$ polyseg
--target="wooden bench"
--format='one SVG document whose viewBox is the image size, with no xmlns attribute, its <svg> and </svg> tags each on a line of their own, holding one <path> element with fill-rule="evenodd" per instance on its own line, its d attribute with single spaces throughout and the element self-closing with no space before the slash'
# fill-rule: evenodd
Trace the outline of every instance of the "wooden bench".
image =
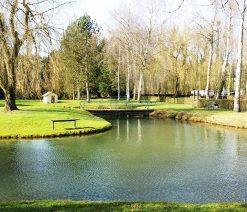
<svg viewBox="0 0 247 212">
<path fill-rule="evenodd" d="M 219 105 L 215 102 L 208 102 L 210 103 L 206 104 L 205 109 L 214 109 L 212 110 L 219 108 Z"/>
<path fill-rule="evenodd" d="M 54 125 L 55 122 L 74 122 L 74 129 L 76 129 L 76 121 L 81 119 L 77 118 L 73 118 L 75 119 L 63 119 L 51 120 L 51 121 L 53 124 L 53 131 L 55 126 Z"/>
</svg>

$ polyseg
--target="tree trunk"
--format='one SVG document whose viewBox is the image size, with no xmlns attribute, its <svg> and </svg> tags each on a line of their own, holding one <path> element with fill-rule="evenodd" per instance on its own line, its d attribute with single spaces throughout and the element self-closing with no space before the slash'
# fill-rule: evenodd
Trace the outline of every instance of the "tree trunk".
<svg viewBox="0 0 247 212">
<path fill-rule="evenodd" d="M 5 90 L 4 89 L 5 99 L 5 106 L 4 110 L 7 111 L 18 110 L 18 109 L 16 105 L 16 98 L 15 89 L 12 87 L 9 88 Z"/>
<path fill-rule="evenodd" d="M 245 81 L 245 97 L 247 94 L 247 78 Z"/>
<path fill-rule="evenodd" d="M 130 59 L 129 50 L 127 54 L 128 59 L 127 64 L 127 77 L 126 81 L 127 79 L 126 84 L 126 90 L 127 102 L 131 101 L 130 100 Z"/>
<path fill-rule="evenodd" d="M 121 56 L 121 50 L 119 45 L 119 50 L 118 65 L 118 71 L 117 75 L 118 79 L 118 102 L 120 99 L 121 92 L 120 89 L 120 70 Z"/>
<path fill-rule="evenodd" d="M 132 100 L 134 100 L 135 102 L 136 98 L 136 85 L 134 83 L 133 96 Z"/>
<path fill-rule="evenodd" d="M 88 82 L 86 82 L 86 95 L 87 99 L 86 99 L 89 104 L 90 101 L 90 94 Z"/>
<path fill-rule="evenodd" d="M 75 100 L 75 89 L 73 87 L 72 95 L 72 99 Z"/>
<path fill-rule="evenodd" d="M 141 69 L 140 75 L 138 87 L 138 94 L 137 101 L 140 102 L 141 100 L 142 85 L 143 79 L 143 72 Z"/>
<path fill-rule="evenodd" d="M 230 58 L 229 64 L 228 79 L 228 83 L 227 88 L 228 92 L 228 96 L 231 96 L 232 82 L 232 63 Z"/>
<path fill-rule="evenodd" d="M 222 92 L 224 87 L 226 83 L 226 73 L 227 61 L 225 60 L 222 66 L 222 73 L 220 85 L 217 93 L 216 99 L 220 99 L 218 98 L 222 97 Z"/>
<path fill-rule="evenodd" d="M 7 82 L 0 84 L 6 84 L 5 88 L 4 86 L 5 102 L 5 106 L 4 110 L 7 111 L 18 110 L 17 106 L 16 105 L 16 74 L 17 60 L 13 59 L 8 65 L 6 70 L 9 74 L 9 75 L 6 80 Z"/>
<path fill-rule="evenodd" d="M 234 101 L 234 109 L 232 109 L 236 112 L 240 112 L 240 98 L 241 84 L 242 66 L 243 51 L 244 33 L 245 11 L 246 13 L 246 0 L 244 0 L 242 4 L 241 15 L 241 25 L 239 34 L 238 49 L 237 65 L 236 72 L 236 87 Z"/>
<path fill-rule="evenodd" d="M 180 84 L 179 81 L 179 76 L 176 76 L 175 87 L 175 97 L 178 97 Z"/>
<path fill-rule="evenodd" d="M 221 81 L 219 86 L 217 95 L 216 99 L 218 99 L 222 96 L 222 92 L 224 87 L 226 83 L 226 69 L 229 61 L 230 51 L 231 53 L 230 46 L 230 42 L 231 30 L 232 14 L 232 10 L 230 7 L 230 11 L 228 23 L 227 34 L 226 51 L 223 65 L 222 66 L 222 72 Z"/>
<path fill-rule="evenodd" d="M 209 57 L 208 65 L 207 74 L 207 79 L 205 93 L 206 91 L 206 99 L 209 99 L 209 95 L 210 83 L 211 69 L 212 65 L 213 49 L 213 42 L 212 40 L 210 44 Z"/>
<path fill-rule="evenodd" d="M 80 89 L 78 87 L 77 95 L 79 101 L 80 99 Z"/>
</svg>

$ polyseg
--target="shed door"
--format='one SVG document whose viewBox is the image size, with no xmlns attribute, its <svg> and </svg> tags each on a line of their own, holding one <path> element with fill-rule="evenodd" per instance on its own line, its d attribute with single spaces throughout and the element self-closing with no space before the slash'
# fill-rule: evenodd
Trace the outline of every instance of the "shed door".
<svg viewBox="0 0 247 212">
<path fill-rule="evenodd" d="M 55 95 L 51 96 L 51 103 L 55 103 L 55 96 L 53 96 Z"/>
</svg>

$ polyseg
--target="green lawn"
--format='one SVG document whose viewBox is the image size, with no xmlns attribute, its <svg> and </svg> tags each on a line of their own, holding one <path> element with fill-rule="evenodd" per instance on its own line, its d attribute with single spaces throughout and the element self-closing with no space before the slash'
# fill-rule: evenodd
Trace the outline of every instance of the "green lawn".
<svg viewBox="0 0 247 212">
<path fill-rule="evenodd" d="M 173 203 L 168 203 L 152 202 L 148 203 L 140 202 L 97 202 L 75 201 L 20 201 L 18 202 L 0 202 L 0 211 L 182 211 L 180 212 L 187 211 L 204 211 L 202 212 L 209 211 L 215 211 L 213 212 L 220 211 L 247 211 L 247 204 L 233 203 L 212 204 L 192 205 L 194 204 Z"/>
<path fill-rule="evenodd" d="M 46 137 L 57 136 L 74 135 L 87 133 L 91 133 L 104 130 L 110 128 L 110 124 L 102 119 L 98 118 L 83 110 L 79 109 L 80 105 L 78 100 L 63 100 L 56 104 L 45 104 L 38 100 L 18 100 L 17 103 L 19 111 L 7 112 L 3 112 L 4 101 L 0 101 L 0 138 L 18 138 Z M 174 118 L 198 122 L 204 122 L 234 127 L 247 129 L 247 112 L 237 113 L 220 109 L 214 110 L 197 109 L 192 107 L 191 105 L 182 104 L 162 103 L 158 102 L 148 107 L 157 110 L 154 114 L 155 117 L 164 118 Z M 100 108 L 126 108 L 126 102 L 122 101 L 116 104 L 115 101 L 111 102 L 107 100 L 96 100 L 91 103 L 86 105 L 85 109 Z M 77 130 L 73 129 L 73 122 L 61 123 L 55 123 L 55 130 L 52 130 L 52 124 L 50 120 L 55 119 L 68 119 L 70 118 L 80 118 L 81 120 L 77 122 Z M 134 103 L 132 108 L 146 108 L 145 104 Z"/>
<path fill-rule="evenodd" d="M 192 107 L 191 105 L 179 104 L 181 105 L 175 104 L 167 103 L 152 101 L 144 100 L 140 103 L 136 101 L 132 101 L 132 100 L 128 103 L 124 100 L 120 100 L 120 101 L 112 99 L 93 99 L 89 104 L 85 101 L 81 101 L 81 106 L 85 109 L 155 109 L 172 108 L 176 107 L 188 109 L 191 109 Z M 76 101 L 61 101 L 64 103 L 68 104 L 72 106 L 73 104 L 78 107 L 79 102 L 78 100 Z"/>
<path fill-rule="evenodd" d="M 152 115 L 153 117 L 162 118 L 175 118 L 179 120 L 183 120 L 195 122 L 203 122 L 207 123 L 220 125 L 239 128 L 246 129 L 247 129 L 247 112 L 241 112 L 239 113 L 222 109 L 218 109 L 212 110 L 213 109 L 192 108 L 194 107 L 188 105 L 174 104 L 165 104 L 156 110 Z"/>
<path fill-rule="evenodd" d="M 191 121 L 198 122 L 204 122 L 208 123 L 240 128 L 247 129 L 247 112 L 238 113 L 231 111 L 223 109 L 217 109 L 213 110 L 211 109 L 195 108 L 191 105 L 187 104 L 178 104 L 170 103 L 156 102 L 155 104 L 151 104 L 148 108 L 151 109 L 155 109 L 156 111 L 154 114 L 154 117 L 164 118 L 168 117 L 169 118 L 174 118 Z M 96 100 L 96 102 L 87 103 L 85 106 L 85 109 L 104 108 L 126 108 L 126 101 L 121 101 L 118 103 L 114 102 L 110 103 L 106 100 Z M 132 108 L 137 109 L 143 109 L 148 107 L 143 103 L 138 103 L 134 102 Z"/>
<path fill-rule="evenodd" d="M 0 138 L 33 137 L 41 137 L 67 135 L 71 135 L 96 132 L 111 128 L 111 124 L 100 118 L 96 117 L 85 111 L 80 109 L 73 109 L 73 107 L 79 107 L 79 102 L 66 100 L 59 103 L 50 105 L 44 104 L 40 101 L 17 100 L 19 111 L 7 112 L 3 112 L 4 101 L 0 101 Z M 209 204 L 196 204 L 164 203 L 120 202 L 107 202 L 63 201 L 34 201 L 0 202 L 0 211 L 247 211 L 247 204 L 235 203 Z M 217 124 L 236 125 L 243 128 L 247 126 L 247 113 L 235 113 L 230 111 L 220 110 L 213 110 L 195 109 L 189 105 L 165 103 L 158 103 L 152 107 L 157 110 L 156 113 L 167 116 L 175 119 L 180 114 L 185 120 L 196 119 L 199 121 L 207 120 L 208 122 L 213 121 Z M 68 118 L 80 118 L 81 120 L 77 122 L 78 129 L 73 130 L 73 123 L 57 123 L 54 131 L 52 127 L 51 119 L 66 119 Z M 140 108 L 145 107 L 140 105 Z"/>
<path fill-rule="evenodd" d="M 52 105 L 46 104 L 41 103 L 43 102 L 37 101 L 20 100 L 16 102 L 20 110 L 11 112 L 3 112 L 3 101 L 0 102 L 0 138 L 14 138 L 18 137 L 21 138 L 44 137 L 59 136 L 74 135 L 81 134 L 92 133 L 105 130 L 111 128 L 111 124 L 102 119 L 94 116 L 84 110 L 74 109 L 69 108 L 71 104 L 75 104 L 75 102 L 64 102 Z M 73 122 L 55 123 L 55 130 L 52 129 L 52 122 L 49 120 L 56 119 L 69 119 L 71 118 L 78 118 L 81 120 L 77 121 L 77 129 L 73 129 Z"/>
</svg>

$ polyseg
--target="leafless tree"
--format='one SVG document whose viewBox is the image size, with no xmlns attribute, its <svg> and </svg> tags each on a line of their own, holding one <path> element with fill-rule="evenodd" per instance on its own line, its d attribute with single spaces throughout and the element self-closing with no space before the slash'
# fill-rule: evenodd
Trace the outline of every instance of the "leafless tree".
<svg viewBox="0 0 247 212">
<path fill-rule="evenodd" d="M 246 0 L 235 0 L 235 1 L 238 6 L 238 8 L 240 16 L 240 24 L 239 31 L 238 48 L 237 61 L 236 76 L 236 87 L 234 101 L 234 111 L 236 112 L 240 112 L 240 99 L 241 85 L 242 71 L 243 55 L 244 37 L 244 28 L 246 12 L 247 7 Z"/>
<path fill-rule="evenodd" d="M 227 65 L 229 64 L 229 60 L 231 52 L 231 48 L 230 45 L 231 43 L 232 27 L 233 9 L 231 4 L 228 5 L 229 10 L 228 15 L 227 32 L 226 44 L 226 48 L 225 52 L 224 61 L 222 67 L 222 73 L 217 94 L 217 99 L 221 96 L 223 89 L 226 83 Z M 225 8 L 225 5 L 224 6 Z"/>
<path fill-rule="evenodd" d="M 26 42 L 31 40 L 35 44 L 37 39 L 41 39 L 43 37 L 51 37 L 51 30 L 54 30 L 50 24 L 51 15 L 55 9 L 65 4 L 66 3 L 56 3 L 55 1 L 47 0 L 1 0 L 0 5 L 0 65 L 0 88 L 4 91 L 5 97 L 5 111 L 13 110 L 17 110 L 16 101 L 16 72 L 18 67 L 18 63 L 22 48 L 24 47 Z"/>
</svg>

